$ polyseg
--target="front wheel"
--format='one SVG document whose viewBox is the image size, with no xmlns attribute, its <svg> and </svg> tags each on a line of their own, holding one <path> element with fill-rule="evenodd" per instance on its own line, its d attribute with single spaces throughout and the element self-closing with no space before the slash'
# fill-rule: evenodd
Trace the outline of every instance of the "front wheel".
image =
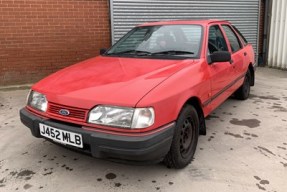
<svg viewBox="0 0 287 192">
<path fill-rule="evenodd" d="M 243 83 L 241 87 L 237 90 L 236 91 L 234 94 L 235 98 L 241 100 L 245 100 L 249 97 L 250 91 L 250 85 L 251 75 L 249 70 L 248 70 L 245 76 L 245 78 Z"/>
<path fill-rule="evenodd" d="M 187 106 L 184 106 L 177 120 L 176 126 L 172 143 L 170 150 L 166 156 L 164 160 L 164 164 L 165 163 L 167 167 L 180 169 L 185 167 L 192 161 L 196 148 L 198 140 L 199 132 L 199 120 L 198 115 L 196 110 L 193 106 L 189 105 L 185 105 Z"/>
</svg>

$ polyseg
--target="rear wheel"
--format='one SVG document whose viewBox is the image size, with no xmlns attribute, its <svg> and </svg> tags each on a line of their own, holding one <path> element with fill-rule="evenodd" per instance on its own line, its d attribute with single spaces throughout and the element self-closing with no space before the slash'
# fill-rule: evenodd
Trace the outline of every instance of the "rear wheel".
<svg viewBox="0 0 287 192">
<path fill-rule="evenodd" d="M 250 87 L 251 75 L 249 70 L 248 70 L 245 76 L 244 82 L 243 83 L 241 87 L 237 90 L 236 91 L 234 94 L 235 98 L 241 100 L 245 100 L 249 97 L 250 91 Z"/>
<path fill-rule="evenodd" d="M 170 150 L 166 156 L 164 160 L 164 163 L 168 166 L 166 167 L 181 169 L 179 168 L 184 168 L 186 166 L 192 161 L 196 148 L 198 140 L 199 132 L 199 122 L 198 115 L 196 110 L 193 106 L 189 105 L 185 105 L 187 106 L 184 106 L 177 120 L 176 126 L 172 143 Z"/>
</svg>

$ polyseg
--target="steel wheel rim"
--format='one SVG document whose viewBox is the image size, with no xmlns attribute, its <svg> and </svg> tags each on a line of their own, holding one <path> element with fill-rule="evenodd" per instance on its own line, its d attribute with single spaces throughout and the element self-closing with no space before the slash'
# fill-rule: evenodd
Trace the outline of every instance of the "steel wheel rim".
<svg viewBox="0 0 287 192">
<path fill-rule="evenodd" d="M 249 82 L 249 78 L 247 77 L 245 77 L 244 88 L 244 92 L 246 96 L 249 94 L 250 90 Z"/>
<path fill-rule="evenodd" d="M 181 129 L 180 142 L 180 153 L 183 158 L 187 158 L 191 150 L 192 146 L 192 145 L 194 134 L 193 132 L 194 128 L 193 124 L 190 118 L 186 118 L 184 122 Z"/>
</svg>

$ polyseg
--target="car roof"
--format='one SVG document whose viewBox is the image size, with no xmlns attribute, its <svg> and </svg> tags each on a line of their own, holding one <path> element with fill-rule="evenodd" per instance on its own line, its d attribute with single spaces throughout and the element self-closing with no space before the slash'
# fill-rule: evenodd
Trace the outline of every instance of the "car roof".
<svg viewBox="0 0 287 192">
<path fill-rule="evenodd" d="M 148 26 L 165 25 L 183 25 L 192 24 L 203 25 L 207 25 L 213 23 L 229 23 L 229 22 L 225 20 L 210 19 L 206 20 L 176 20 L 164 21 L 152 22 L 144 23 L 137 26 Z"/>
</svg>

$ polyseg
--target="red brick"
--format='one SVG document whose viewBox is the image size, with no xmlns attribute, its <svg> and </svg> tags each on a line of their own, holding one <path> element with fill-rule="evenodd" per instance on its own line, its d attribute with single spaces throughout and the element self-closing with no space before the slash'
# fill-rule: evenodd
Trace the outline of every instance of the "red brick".
<svg viewBox="0 0 287 192">
<path fill-rule="evenodd" d="M 37 81 L 49 74 L 75 63 L 98 55 L 100 47 L 110 47 L 110 30 L 108 0 L 102 0 L 85 1 L 79 0 L 51 0 L 47 1 L 41 0 L 0 0 L 0 86 L 16 84 L 32 83 Z"/>
</svg>

